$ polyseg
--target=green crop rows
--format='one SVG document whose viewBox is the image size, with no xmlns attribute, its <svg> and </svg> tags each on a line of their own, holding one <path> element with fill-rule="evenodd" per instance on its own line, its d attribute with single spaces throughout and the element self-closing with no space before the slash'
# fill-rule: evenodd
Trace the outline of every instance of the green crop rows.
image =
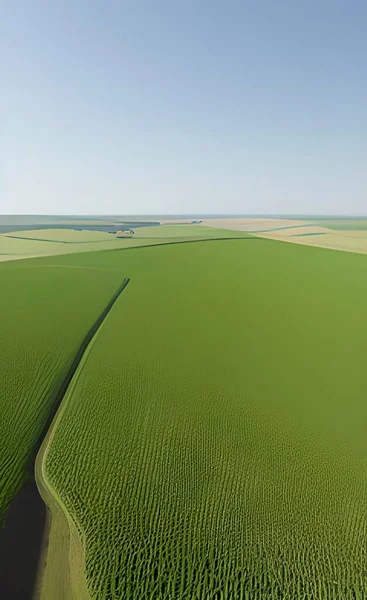
<svg viewBox="0 0 367 600">
<path fill-rule="evenodd" d="M 34 465 L 29 463 L 36 450 L 36 445 L 48 419 L 62 382 L 84 336 L 124 279 L 120 269 L 106 270 L 87 268 L 73 268 L 40 264 L 35 261 L 24 261 L 13 268 L 14 263 L 3 263 L 0 268 L 0 338 L 1 342 L 0 365 L 0 396 L 1 408 L 0 431 L 1 448 L 0 459 L 0 526 L 3 521 L 6 509 Z"/>
<path fill-rule="evenodd" d="M 77 379 L 64 398 L 64 411 L 46 457 L 46 475 L 77 526 L 85 548 L 87 583 L 92 600 L 142 599 L 189 600 L 363 600 L 367 593 L 365 566 L 366 472 L 365 426 L 367 377 L 365 362 L 367 347 L 367 262 L 364 256 L 287 244 L 268 240 L 251 239 L 218 241 L 85 254 L 52 258 L 55 264 L 119 270 L 132 279 L 103 324 Z"/>
</svg>

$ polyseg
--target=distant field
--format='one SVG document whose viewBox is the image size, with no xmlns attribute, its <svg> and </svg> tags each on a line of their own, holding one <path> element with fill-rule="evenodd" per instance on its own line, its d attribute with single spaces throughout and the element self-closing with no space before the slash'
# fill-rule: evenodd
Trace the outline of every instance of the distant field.
<svg viewBox="0 0 367 600">
<path fill-rule="evenodd" d="M 123 275 L 119 269 L 70 268 L 66 266 L 50 267 L 46 265 L 27 267 L 33 261 L 16 261 L 0 265 L 0 338 L 1 342 L 0 365 L 1 412 L 0 427 L 1 450 L 0 457 L 0 528 L 10 502 L 23 483 L 28 471 L 34 467 L 29 461 L 35 454 L 37 441 L 48 419 L 65 374 L 73 359 L 84 336 L 122 281 Z"/>
<path fill-rule="evenodd" d="M 9 232 L 0 236 L 0 262 L 10 261 L 20 258 L 57 255 L 61 254 L 116 249 L 175 242 L 195 240 L 196 238 L 211 239 L 222 237 L 246 237 L 246 233 L 192 225 L 174 225 L 170 226 L 161 226 L 143 227 L 135 229 L 134 238 L 117 238 L 113 234 L 88 230 L 76 231 L 72 229 L 47 229 L 13 232 Z"/>
<path fill-rule="evenodd" d="M 41 238 L 37 239 L 33 237 L 34 232 L 32 232 L 32 237 L 28 238 L 25 231 L 20 234 L 10 238 L 8 234 L 0 235 L 0 260 L 5 261 L 10 260 L 14 257 L 26 258 L 30 256 L 54 255 L 66 253 L 70 253 L 91 250 L 89 251 L 113 247 L 120 247 L 123 242 L 117 239 L 113 236 L 105 241 L 86 241 L 82 246 L 79 242 L 73 243 L 65 243 L 56 239 L 52 239 L 46 240 Z M 70 230 L 65 230 L 68 234 Z"/>
<path fill-rule="evenodd" d="M 306 245 L 326 248 L 348 252 L 367 254 L 367 237 L 364 231 L 359 231 L 355 230 L 351 231 L 338 230 L 333 231 L 317 226 L 313 226 L 308 229 L 304 228 L 294 229 L 290 232 L 288 231 L 270 231 L 262 233 L 258 232 L 256 235 L 263 238 L 272 239 Z M 301 232 L 305 233 L 303 236 Z"/>
<path fill-rule="evenodd" d="M 313 221 L 313 223 L 326 227 L 332 230 L 367 230 L 367 218 L 364 218 L 344 218 L 322 219 Z"/>
<path fill-rule="evenodd" d="M 44 457 L 44 482 L 53 500 L 74 524 L 82 546 L 72 546 L 71 561 L 85 557 L 87 585 L 91 599 L 131 599 L 316 600 L 363 600 L 367 593 L 364 558 L 366 514 L 365 359 L 367 348 L 367 257 L 260 239 L 244 239 L 143 248 L 128 252 L 103 252 L 52 257 L 53 264 L 94 269 L 118 269 L 132 280 L 110 313 L 93 342 L 66 395 L 59 418 L 54 422 Z M 28 262 L 41 266 L 48 258 Z M 45 597 L 53 597 L 49 587 Z"/>
<path fill-rule="evenodd" d="M 306 224 L 306 221 L 299 219 L 256 217 L 243 217 L 238 218 L 234 217 L 224 217 L 222 218 L 206 218 L 202 219 L 202 226 L 209 227 L 221 228 L 240 231 L 259 231 L 270 230 L 276 228 L 280 228 L 302 226 Z"/>
<path fill-rule="evenodd" d="M 83 243 L 90 242 L 109 241 L 116 238 L 114 235 L 104 232 L 88 230 L 62 229 L 53 229 L 44 229 L 9 232 L 3 235 L 8 238 L 13 238 L 37 240 L 44 241 L 61 242 L 70 243 L 75 242 Z"/>
<path fill-rule="evenodd" d="M 241 237 L 241 233 L 221 228 L 214 228 L 197 225 L 187 225 L 174 224 L 170 225 L 164 225 L 157 227 L 143 227 L 135 230 L 134 237 L 169 238 L 177 237 L 185 238 L 206 237 L 210 238 L 221 237 Z"/>
<path fill-rule="evenodd" d="M 298 220 L 294 219 L 270 218 L 229 218 L 225 219 L 204 219 L 203 224 L 210 227 L 227 227 L 233 231 L 246 231 L 263 238 L 275 239 L 294 243 L 366 254 L 367 250 L 367 219 L 363 218 L 357 219 L 342 219 L 334 218 L 317 220 L 310 219 Z"/>
</svg>

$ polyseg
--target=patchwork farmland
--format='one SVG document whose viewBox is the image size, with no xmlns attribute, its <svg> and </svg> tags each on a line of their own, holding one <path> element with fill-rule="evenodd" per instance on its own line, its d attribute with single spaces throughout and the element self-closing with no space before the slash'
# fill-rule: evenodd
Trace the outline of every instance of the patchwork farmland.
<svg viewBox="0 0 367 600">
<path fill-rule="evenodd" d="M 55 240 L 48 245 L 73 245 L 72 249 L 34 258 L 4 262 L 0 269 L 4 351 L 2 355 L 4 461 L 1 473 L 3 514 L 25 479 L 28 465 L 43 438 L 36 462 L 36 482 L 52 516 L 45 531 L 45 546 L 40 561 L 36 594 L 42 600 L 68 598 L 98 600 L 136 599 L 289 600 L 362 600 L 367 596 L 366 559 L 366 466 L 365 394 L 367 387 L 364 360 L 367 349 L 367 263 L 364 255 L 263 238 L 259 223 L 228 230 L 225 223 L 204 223 L 140 228 L 134 239 L 112 240 L 110 250 L 98 248 L 99 238 L 75 248 L 83 235 L 51 233 Z M 50 424 L 55 397 L 86 334 L 126 278 L 130 280 L 84 348 L 74 375 L 60 401 L 57 414 Z M 327 223 L 303 224 L 306 229 L 326 227 Z M 296 232 L 294 222 L 280 225 Z M 261 227 L 279 231 L 286 231 L 263 223 Z"/>
</svg>

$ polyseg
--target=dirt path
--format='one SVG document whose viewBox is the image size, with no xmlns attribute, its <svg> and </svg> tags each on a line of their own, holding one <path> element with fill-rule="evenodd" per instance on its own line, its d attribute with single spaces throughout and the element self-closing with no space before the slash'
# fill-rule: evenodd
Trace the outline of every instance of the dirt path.
<svg viewBox="0 0 367 600">
<path fill-rule="evenodd" d="M 115 303 L 130 281 L 126 278 L 86 334 L 66 375 L 56 396 L 54 405 L 31 458 L 30 465 L 35 464 L 34 475 L 16 497 L 9 508 L 5 525 L 0 532 L 0 597 L 9 600 L 25 600 L 33 598 L 43 598 L 47 600 L 89 600 L 84 574 L 84 551 L 79 531 L 55 490 L 47 479 L 45 465 L 49 448 L 66 405 L 63 400 L 73 388 L 85 361 L 92 347 L 101 326 Z M 49 511 L 47 520 L 45 503 Z M 44 591 L 45 576 L 47 587 Z M 57 540 L 57 544 L 52 544 L 53 540 Z"/>
<path fill-rule="evenodd" d="M 48 430 L 36 459 L 35 470 L 35 478 L 40 493 L 50 512 L 49 531 L 45 531 L 44 547 L 41 553 L 35 594 L 34 598 L 48 600 L 51 596 L 53 600 L 90 600 L 84 576 L 84 561 L 85 555 L 81 533 L 56 490 L 47 477 L 46 464 L 48 452 L 54 438 L 56 431 L 78 379 L 103 323 L 115 303 L 130 281 L 127 277 L 123 282 L 85 337 L 76 356 L 60 391 L 60 400 L 57 413 Z"/>
</svg>

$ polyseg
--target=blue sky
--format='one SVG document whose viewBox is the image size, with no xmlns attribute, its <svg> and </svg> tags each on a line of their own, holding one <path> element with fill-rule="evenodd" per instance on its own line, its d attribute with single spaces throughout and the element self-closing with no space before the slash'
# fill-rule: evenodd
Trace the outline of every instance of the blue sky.
<svg viewBox="0 0 367 600">
<path fill-rule="evenodd" d="M 270 214 L 367 214 L 367 3 L 363 0 L 251 0 L 131 0 L 122 1 L 68 0 L 4 2 L 1 6 L 0 49 L 3 76 L 0 109 L 2 113 L 0 191 L 0 213 L 95 214 L 265 213 Z"/>
</svg>

